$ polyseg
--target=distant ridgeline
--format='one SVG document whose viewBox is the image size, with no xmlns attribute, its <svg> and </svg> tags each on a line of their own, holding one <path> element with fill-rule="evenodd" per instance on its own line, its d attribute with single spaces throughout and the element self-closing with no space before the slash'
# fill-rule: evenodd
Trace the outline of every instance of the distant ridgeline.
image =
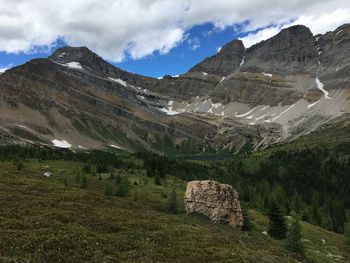
<svg viewBox="0 0 350 263">
<path fill-rule="evenodd" d="M 122 168 L 130 168 L 146 170 L 148 176 L 158 176 L 163 179 L 168 175 L 176 176 L 184 180 L 205 179 L 212 179 L 233 185 L 240 195 L 241 201 L 245 207 L 253 208 L 266 213 L 270 202 L 272 198 L 280 205 L 285 215 L 289 215 L 293 212 L 298 213 L 303 220 L 338 233 L 343 233 L 346 220 L 346 211 L 350 209 L 350 200 L 349 196 L 350 182 L 348 177 L 350 173 L 350 161 L 348 156 L 325 148 L 318 148 L 298 150 L 278 150 L 242 154 L 223 161 L 194 161 L 169 158 L 149 153 L 141 153 L 125 155 L 110 153 L 102 151 L 80 152 L 75 153 L 69 150 L 59 150 L 43 147 L 2 146 L 0 150 L 0 161 L 23 162 L 25 168 L 25 159 L 51 160 L 73 160 L 81 162 L 98 173 L 108 172 L 111 167 Z"/>
</svg>

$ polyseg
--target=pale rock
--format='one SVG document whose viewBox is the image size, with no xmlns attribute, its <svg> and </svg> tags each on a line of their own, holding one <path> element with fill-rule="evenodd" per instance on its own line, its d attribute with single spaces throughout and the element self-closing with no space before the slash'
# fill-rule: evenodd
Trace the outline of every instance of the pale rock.
<svg viewBox="0 0 350 263">
<path fill-rule="evenodd" d="M 226 223 L 239 228 L 243 226 L 243 219 L 242 210 L 240 204 L 238 192 L 231 186 L 227 184 L 221 184 L 215 181 L 209 180 L 202 181 L 192 181 L 187 184 L 187 188 L 185 194 L 185 204 L 187 213 L 191 213 L 193 212 L 205 215 L 214 222 L 219 223 Z"/>
</svg>

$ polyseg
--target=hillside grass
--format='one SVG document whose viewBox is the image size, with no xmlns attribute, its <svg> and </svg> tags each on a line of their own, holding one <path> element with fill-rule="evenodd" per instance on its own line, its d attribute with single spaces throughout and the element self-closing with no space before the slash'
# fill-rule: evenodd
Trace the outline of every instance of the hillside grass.
<svg viewBox="0 0 350 263">
<path fill-rule="evenodd" d="M 226 225 L 215 224 L 202 216 L 193 214 L 187 215 L 184 210 L 183 198 L 186 182 L 168 175 L 161 186 L 155 185 L 152 178 L 147 177 L 143 169 L 122 169 L 114 170 L 115 175 L 127 176 L 131 183 L 130 193 L 126 197 L 104 196 L 104 189 L 107 182 L 111 183 L 110 174 L 94 175 L 87 175 L 88 186 L 84 190 L 76 180 L 76 173 L 82 169 L 83 163 L 67 161 L 46 161 L 30 160 L 25 163 L 25 168 L 18 172 L 12 162 L 0 162 L 0 262 L 213 262 L 336 262 L 350 262 L 350 251 L 342 235 L 335 234 L 305 223 L 302 226 L 306 249 L 306 259 L 285 251 L 283 241 L 276 241 L 261 233 L 267 229 L 267 218 L 254 210 L 248 211 L 255 227 L 253 231 L 247 233 Z M 173 190 L 177 190 L 180 214 L 174 215 L 167 213 L 167 195 Z M 53 175 L 47 178 L 42 175 L 49 170 Z"/>
</svg>

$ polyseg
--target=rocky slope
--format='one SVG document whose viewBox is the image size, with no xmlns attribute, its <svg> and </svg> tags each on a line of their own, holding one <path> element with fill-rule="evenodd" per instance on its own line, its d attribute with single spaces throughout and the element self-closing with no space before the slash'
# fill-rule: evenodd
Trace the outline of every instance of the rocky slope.
<svg viewBox="0 0 350 263">
<path fill-rule="evenodd" d="M 130 73 L 113 66 L 85 47 L 66 47 L 59 49 L 50 57 L 31 61 L 23 65 L 7 71 L 0 76 L 0 143 L 39 143 L 81 149 L 109 147 L 133 151 L 146 149 L 157 152 L 198 152 L 224 149 L 232 151 L 262 147 L 284 140 L 290 140 L 320 128 L 331 121 L 336 122 L 337 118 L 350 111 L 350 57 L 343 54 L 350 54 L 350 25 L 344 25 L 334 31 L 321 35 L 313 36 L 309 29 L 303 26 L 294 26 L 283 30 L 274 37 L 246 49 L 241 41 L 235 40 L 227 44 L 215 55 L 195 66 L 187 73 L 178 77 L 166 76 L 160 80 Z"/>
</svg>

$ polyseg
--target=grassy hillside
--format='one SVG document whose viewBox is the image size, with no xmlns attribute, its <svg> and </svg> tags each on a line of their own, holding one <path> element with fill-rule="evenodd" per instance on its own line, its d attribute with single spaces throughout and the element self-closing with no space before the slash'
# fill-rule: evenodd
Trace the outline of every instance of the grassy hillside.
<svg viewBox="0 0 350 263">
<path fill-rule="evenodd" d="M 106 183 L 115 184 L 108 174 L 86 175 L 87 184 L 85 189 L 81 188 L 83 179 L 76 174 L 83 167 L 83 163 L 68 161 L 46 161 L 30 160 L 25 162 L 23 170 L 18 171 L 13 163 L 4 161 L 0 163 L 0 262 L 182 262 L 336 262 L 350 262 L 350 249 L 346 244 L 343 236 L 303 223 L 302 229 L 306 253 L 306 259 L 301 258 L 285 250 L 283 241 L 276 241 L 261 233 L 267 229 L 267 218 L 256 211 L 250 210 L 250 215 L 255 227 L 253 231 L 246 233 L 226 225 L 214 224 L 202 216 L 185 214 L 183 206 L 183 195 L 186 183 L 178 178 L 168 176 L 162 182 L 161 186 L 154 184 L 153 179 L 146 176 L 146 172 L 141 169 L 114 169 L 114 174 L 128 177 L 131 183 L 129 195 L 122 197 L 104 195 Z M 168 214 L 166 207 L 168 193 L 175 189 L 178 195 L 180 213 L 176 215 Z M 42 175 L 49 170 L 53 175 L 47 178 Z"/>
</svg>

